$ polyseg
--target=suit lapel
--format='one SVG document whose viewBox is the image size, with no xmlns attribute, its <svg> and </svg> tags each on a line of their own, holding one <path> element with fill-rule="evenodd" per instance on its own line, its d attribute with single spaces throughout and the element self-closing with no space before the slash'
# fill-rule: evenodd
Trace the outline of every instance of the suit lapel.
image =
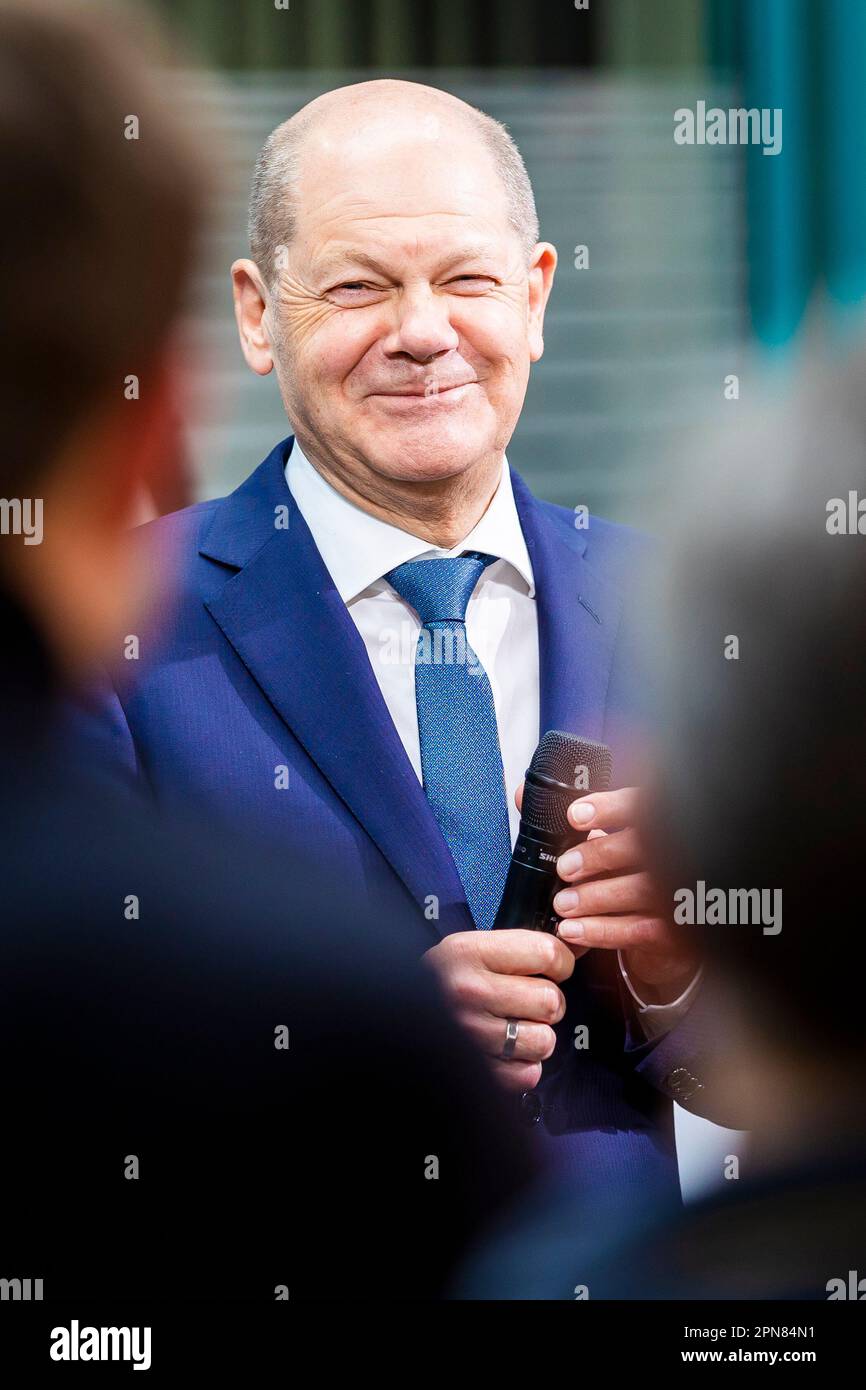
<svg viewBox="0 0 866 1390">
<path fill-rule="evenodd" d="M 557 509 L 534 498 L 522 479 L 511 473 L 516 504 L 533 569 L 538 619 L 540 682 L 540 734 L 554 728 L 597 740 L 603 737 L 607 692 L 622 607 L 620 595 L 606 582 L 601 580 L 586 558 L 586 532 L 576 530 Z"/>
<path fill-rule="evenodd" d="M 439 899 L 439 918 L 430 928 L 444 932 L 472 927 L 461 884 L 449 851 L 391 719 L 360 636 L 321 559 L 310 532 L 290 494 L 283 471 L 293 441 L 289 438 L 276 448 L 251 478 L 218 507 L 200 548 L 203 555 L 238 570 L 205 605 L 269 701 L 422 907 L 432 894 Z"/>
</svg>

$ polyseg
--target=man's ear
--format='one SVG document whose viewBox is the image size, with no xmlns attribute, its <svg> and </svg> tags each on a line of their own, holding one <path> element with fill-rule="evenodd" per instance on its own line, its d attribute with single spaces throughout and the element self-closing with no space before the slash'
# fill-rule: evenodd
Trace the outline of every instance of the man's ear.
<svg viewBox="0 0 866 1390">
<path fill-rule="evenodd" d="M 543 330 L 545 309 L 551 291 L 558 258 L 555 247 L 549 243 L 538 243 L 534 250 L 528 273 L 528 305 L 529 309 L 528 336 L 530 359 L 533 363 L 540 359 L 544 351 Z"/>
<path fill-rule="evenodd" d="M 257 266 L 250 259 L 239 259 L 233 263 L 231 270 L 235 316 L 242 350 L 248 366 L 259 375 L 266 375 L 275 367 L 271 342 L 265 319 L 266 311 L 268 307 L 266 290 Z"/>
</svg>

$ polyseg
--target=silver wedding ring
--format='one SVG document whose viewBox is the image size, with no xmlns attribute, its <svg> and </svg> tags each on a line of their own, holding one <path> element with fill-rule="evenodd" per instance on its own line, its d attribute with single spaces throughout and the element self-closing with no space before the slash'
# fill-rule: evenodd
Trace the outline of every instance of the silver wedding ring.
<svg viewBox="0 0 866 1390">
<path fill-rule="evenodd" d="M 501 1055 L 503 1059 L 510 1059 L 513 1055 L 516 1047 L 519 1031 L 519 1021 L 510 1018 L 506 1023 L 506 1031 L 505 1040 Z"/>
</svg>

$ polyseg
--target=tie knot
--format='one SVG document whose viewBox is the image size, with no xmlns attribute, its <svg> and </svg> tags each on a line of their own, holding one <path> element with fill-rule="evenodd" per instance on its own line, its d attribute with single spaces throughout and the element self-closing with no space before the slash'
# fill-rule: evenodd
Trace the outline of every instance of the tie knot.
<svg viewBox="0 0 866 1390">
<path fill-rule="evenodd" d="M 464 622 L 468 602 L 485 568 L 495 560 L 493 556 L 476 552 L 470 552 L 464 555 L 452 558 L 409 561 L 388 572 L 385 577 L 399 595 L 415 609 L 424 626 L 434 622 Z"/>
</svg>

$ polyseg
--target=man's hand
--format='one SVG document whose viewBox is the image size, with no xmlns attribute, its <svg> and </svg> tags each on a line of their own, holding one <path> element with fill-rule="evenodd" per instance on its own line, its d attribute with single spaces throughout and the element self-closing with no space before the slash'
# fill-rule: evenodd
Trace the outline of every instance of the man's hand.
<svg viewBox="0 0 866 1390">
<path fill-rule="evenodd" d="M 572 951 L 552 934 L 522 930 L 458 932 L 446 937 L 425 954 L 424 960 L 435 969 L 456 1014 L 484 1052 L 494 1059 L 494 1069 L 505 1086 L 518 1091 L 533 1089 L 541 1078 L 542 1062 L 552 1054 L 556 1039 L 552 1026 L 565 1014 L 565 998 L 558 986 L 571 975 L 576 960 Z M 508 1019 L 518 1020 L 519 1031 L 514 1053 L 509 1060 L 502 1059 Z"/>
<path fill-rule="evenodd" d="M 697 953 L 683 948 L 659 913 L 659 905 L 650 876 L 645 870 L 642 849 L 634 824 L 637 818 L 638 788 L 627 788 L 613 791 L 590 793 L 572 803 L 567 816 L 576 830 L 591 832 L 588 841 L 564 853 L 557 862 L 557 872 L 567 885 L 557 893 L 552 906 L 561 919 L 558 935 L 580 956 L 591 947 L 621 950 L 626 968 L 638 993 L 650 1004 L 670 1003 L 684 990 L 698 967 Z"/>
</svg>

